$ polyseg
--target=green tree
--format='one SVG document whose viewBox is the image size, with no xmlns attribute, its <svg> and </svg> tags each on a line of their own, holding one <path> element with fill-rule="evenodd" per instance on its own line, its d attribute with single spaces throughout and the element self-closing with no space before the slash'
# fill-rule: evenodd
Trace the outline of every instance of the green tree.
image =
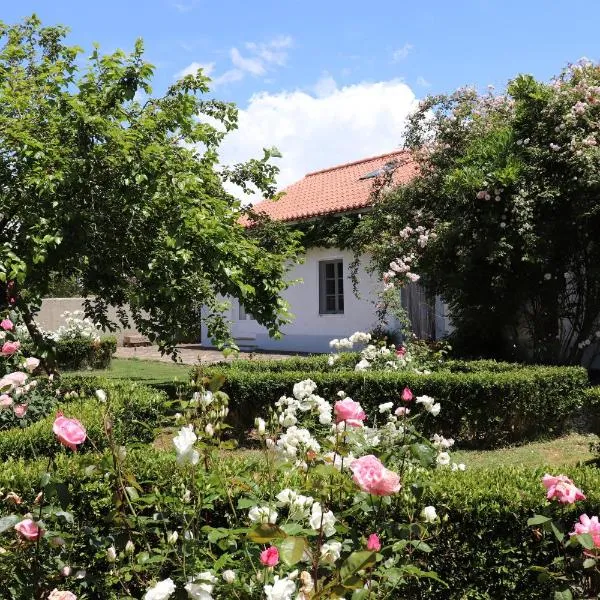
<svg viewBox="0 0 600 600">
<path fill-rule="evenodd" d="M 586 63 L 571 66 L 549 84 L 523 74 L 510 82 L 504 95 L 480 94 L 471 89 L 459 89 L 455 94 L 425 98 L 408 123 L 406 144 L 418 166 L 419 174 L 409 185 L 391 190 L 383 186 L 374 211 L 357 229 L 355 243 L 359 249 L 372 251 L 376 265 L 392 288 L 418 276 L 432 294 L 440 294 L 449 304 L 455 329 L 454 340 L 469 354 L 532 359 L 545 362 L 578 362 L 586 348 L 600 339 L 600 66 Z"/>
<path fill-rule="evenodd" d="M 226 180 L 269 196 L 275 193 L 276 168 L 268 161 L 277 151 L 265 149 L 263 158 L 228 167 L 219 167 L 218 147 L 226 134 L 237 127 L 236 106 L 207 97 L 209 79 L 199 71 L 172 84 L 162 97 L 153 96 L 150 84 L 154 67 L 143 60 L 143 43 L 138 39 L 131 55 L 120 51 L 102 56 L 96 47 L 85 62 L 80 59 L 81 49 L 65 45 L 65 27 L 43 27 L 35 15 L 16 25 L 0 24 L 0 308 L 12 307 L 20 313 L 36 343 L 44 343 L 34 323 L 35 312 L 52 281 L 74 279 L 89 299 L 86 314 L 109 329 L 117 325 L 106 318 L 109 305 L 119 306 L 121 323 L 128 322 L 124 307 L 128 305 L 137 329 L 167 351 L 172 350 L 177 332 L 197 328 L 200 308 L 204 309 L 210 335 L 221 342 L 230 341 L 227 322 L 222 313 L 224 296 L 240 298 L 255 318 L 275 336 L 289 315 L 281 298 L 287 261 L 296 254 L 295 236 L 281 238 L 274 249 L 248 234 L 240 222 L 247 210 L 222 186 Z"/>
</svg>

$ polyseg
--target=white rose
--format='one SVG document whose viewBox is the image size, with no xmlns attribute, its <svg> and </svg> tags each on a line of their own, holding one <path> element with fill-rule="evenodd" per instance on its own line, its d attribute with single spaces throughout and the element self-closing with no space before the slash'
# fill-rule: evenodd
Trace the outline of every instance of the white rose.
<svg viewBox="0 0 600 600">
<path fill-rule="evenodd" d="M 182 464 L 188 462 L 194 465 L 198 463 L 199 459 L 199 453 L 192 447 L 198 438 L 193 431 L 193 425 L 190 424 L 181 428 L 177 436 L 173 440 L 177 455 L 177 463 Z"/>
<path fill-rule="evenodd" d="M 383 414 L 383 413 L 391 411 L 393 407 L 393 402 L 386 402 L 388 403 L 383 403 L 379 405 L 379 412 Z"/>
<path fill-rule="evenodd" d="M 97 398 L 100 402 L 105 403 L 107 399 L 107 396 L 105 391 L 101 389 L 97 389 L 95 392 L 95 394 Z"/>
<path fill-rule="evenodd" d="M 256 418 L 255 421 L 255 426 L 257 430 L 258 435 L 264 435 L 266 431 L 266 424 L 263 418 Z"/>
<path fill-rule="evenodd" d="M 176 588 L 174 582 L 169 578 L 159 582 L 153 587 L 148 590 L 144 596 L 144 600 L 166 600 L 174 593 Z"/>
<path fill-rule="evenodd" d="M 321 548 L 321 557 L 325 562 L 334 563 L 340 558 L 342 545 L 339 541 L 332 540 L 324 543 Z"/>
<path fill-rule="evenodd" d="M 287 578 L 280 579 L 278 575 L 274 576 L 274 581 L 272 585 L 264 585 L 264 591 L 266 600 L 291 600 L 296 591 L 296 587 L 293 581 L 292 581 Z"/>
<path fill-rule="evenodd" d="M 111 545 L 107 550 L 107 561 L 111 563 L 117 562 L 116 561 L 117 555 L 115 547 Z"/>
<path fill-rule="evenodd" d="M 174 545 L 177 541 L 179 536 L 178 535 L 177 531 L 173 531 L 168 535 L 167 540 L 169 544 Z"/>
<path fill-rule="evenodd" d="M 225 582 L 229 584 L 233 583 L 236 577 L 236 575 L 234 571 L 229 569 L 227 570 L 226 570 L 222 573 L 222 577 Z"/>
<path fill-rule="evenodd" d="M 446 452 L 440 452 L 437 457 L 437 463 L 443 466 L 449 465 L 450 463 L 450 455 Z"/>
<path fill-rule="evenodd" d="M 436 511 L 435 507 L 431 506 L 426 506 L 421 512 L 422 517 L 425 522 L 432 523 L 436 521 L 438 517 Z"/>
<path fill-rule="evenodd" d="M 217 578 L 208 571 L 207 572 L 203 572 L 189 579 L 187 584 L 185 585 L 185 589 L 188 593 L 189 597 L 194 600 L 212 600 L 212 592 Z"/>
</svg>

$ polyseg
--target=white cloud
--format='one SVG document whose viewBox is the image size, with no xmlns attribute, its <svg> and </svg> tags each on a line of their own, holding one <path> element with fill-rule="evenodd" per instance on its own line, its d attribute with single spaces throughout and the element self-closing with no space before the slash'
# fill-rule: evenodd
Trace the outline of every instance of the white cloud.
<svg viewBox="0 0 600 600">
<path fill-rule="evenodd" d="M 280 169 L 278 184 L 280 189 L 302 178 L 306 173 L 370 156 L 392 151 L 402 144 L 406 116 L 417 106 L 416 96 L 407 84 L 399 80 L 359 83 L 338 88 L 331 76 L 325 74 L 310 93 L 299 90 L 290 92 L 284 91 L 274 94 L 263 92 L 252 96 L 246 109 L 240 110 L 238 130 L 227 136 L 221 149 L 221 159 L 224 164 L 230 164 L 261 156 L 263 147 L 277 146 L 284 157 L 276 161 Z"/>
<path fill-rule="evenodd" d="M 417 85 L 418 85 L 422 87 L 430 87 L 431 85 L 431 83 L 422 76 L 418 76 L 416 81 Z"/>
<path fill-rule="evenodd" d="M 188 2 L 173 2 L 172 5 L 178 12 L 185 13 L 190 11 L 194 9 L 198 5 L 200 0 L 192 0 Z"/>
<path fill-rule="evenodd" d="M 258 58 L 244 58 L 241 54 L 238 49 L 234 47 L 230 51 L 230 56 L 233 66 L 243 72 L 247 72 L 253 75 L 263 75 L 266 71 L 262 61 Z"/>
<path fill-rule="evenodd" d="M 280 35 L 267 42 L 246 42 L 245 47 L 247 52 L 243 55 L 237 47 L 231 47 L 230 54 L 232 68 L 213 79 L 213 87 L 226 83 L 242 80 L 247 73 L 255 77 L 264 75 L 275 68 L 285 66 L 288 55 L 288 49 L 293 45 L 292 37 Z"/>
<path fill-rule="evenodd" d="M 175 77 L 179 78 L 183 77 L 187 75 L 196 75 L 198 69 L 202 68 L 204 75 L 209 76 L 214 70 L 215 62 L 205 63 L 193 62 L 177 73 Z"/>
<path fill-rule="evenodd" d="M 405 59 L 413 49 L 413 45 L 409 43 L 405 43 L 401 48 L 397 49 L 393 52 L 392 57 L 393 62 L 398 62 Z"/>
</svg>

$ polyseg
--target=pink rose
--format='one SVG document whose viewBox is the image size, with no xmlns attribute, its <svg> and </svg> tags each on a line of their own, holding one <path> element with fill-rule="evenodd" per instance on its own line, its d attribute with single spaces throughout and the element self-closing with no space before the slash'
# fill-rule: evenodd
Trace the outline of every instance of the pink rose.
<svg viewBox="0 0 600 600">
<path fill-rule="evenodd" d="M 386 469 L 382 463 L 374 455 L 368 455 L 350 462 L 350 468 L 353 473 L 353 479 L 360 489 L 373 495 L 382 496 L 392 495 L 400 490 L 400 482 L 398 474 Z"/>
<path fill-rule="evenodd" d="M 395 415 L 398 416 L 407 416 L 410 414 L 411 410 L 405 407 L 398 407 L 395 411 Z"/>
<path fill-rule="evenodd" d="M 77 445 L 81 444 L 85 441 L 87 436 L 85 427 L 76 419 L 67 418 L 59 411 L 53 425 L 53 431 L 61 444 L 75 451 L 77 450 Z"/>
<path fill-rule="evenodd" d="M 28 541 L 32 541 L 36 540 L 44 535 L 44 531 L 38 526 L 36 522 L 31 519 L 26 519 L 21 521 L 15 525 L 15 530 L 19 533 L 21 537 Z"/>
<path fill-rule="evenodd" d="M 582 491 L 576 487 L 570 479 L 564 475 L 554 476 L 547 474 L 542 479 L 542 483 L 547 490 L 547 499 L 549 500 L 556 499 L 559 503 L 568 504 L 572 504 L 579 500 L 583 500 L 586 498 Z"/>
<path fill-rule="evenodd" d="M 5 375 L 2 379 L 3 383 L 5 380 L 14 386 L 22 386 L 28 378 L 28 376 L 25 372 L 17 371 Z"/>
<path fill-rule="evenodd" d="M 4 394 L 0 395 L 0 409 L 7 408 L 11 406 L 12 406 L 13 402 L 12 398 L 8 395 L 7 394 Z"/>
<path fill-rule="evenodd" d="M 55 588 L 48 597 L 48 600 L 77 600 L 77 596 L 71 592 L 67 591 L 59 590 Z"/>
<path fill-rule="evenodd" d="M 279 553 L 277 547 L 271 546 L 260 553 L 260 562 L 264 565 L 268 567 L 272 567 L 276 566 L 279 562 Z"/>
<path fill-rule="evenodd" d="M 349 398 L 344 399 L 336 402 L 334 406 L 334 412 L 336 416 L 336 422 L 338 423 L 344 421 L 349 427 L 359 427 L 363 425 L 363 421 L 366 419 L 366 415 L 360 404 Z"/>
<path fill-rule="evenodd" d="M 25 359 L 24 365 L 27 371 L 32 372 L 39 366 L 40 362 L 41 361 L 37 358 L 33 357 L 29 357 Z"/>
<path fill-rule="evenodd" d="M 13 354 L 19 350 L 21 345 L 19 341 L 8 341 L 3 344 L 0 354 L 8 356 Z"/>
<path fill-rule="evenodd" d="M 402 393 L 401 398 L 402 400 L 407 402 L 412 401 L 413 397 L 413 394 L 410 388 L 406 387 L 405 387 Z"/>
<path fill-rule="evenodd" d="M 10 319 L 6 318 L 0 322 L 0 326 L 3 330 L 7 331 L 11 331 L 15 325 L 13 323 Z"/>
<path fill-rule="evenodd" d="M 595 548 L 600 548 L 600 523 L 597 516 L 590 517 L 586 514 L 584 514 L 579 517 L 580 522 L 575 524 L 574 531 L 568 534 L 572 536 L 584 534 L 590 534 L 592 538 Z M 585 554 L 589 556 L 596 554 L 589 551 L 584 551 Z"/>
<path fill-rule="evenodd" d="M 367 549 L 371 551 L 379 551 L 381 548 L 381 544 L 379 536 L 377 534 L 373 533 L 368 538 L 367 545 Z"/>
<path fill-rule="evenodd" d="M 396 349 L 396 355 L 401 358 L 405 355 L 407 351 L 405 347 L 402 346 Z"/>
<path fill-rule="evenodd" d="M 28 408 L 28 404 L 24 403 L 22 404 L 16 405 L 13 407 L 13 411 L 16 417 L 19 418 L 23 418 L 27 412 Z"/>
</svg>

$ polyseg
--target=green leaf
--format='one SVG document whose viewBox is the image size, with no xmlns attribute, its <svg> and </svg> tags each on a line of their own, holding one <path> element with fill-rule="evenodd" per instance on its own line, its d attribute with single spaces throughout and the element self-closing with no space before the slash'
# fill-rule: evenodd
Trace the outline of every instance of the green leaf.
<svg viewBox="0 0 600 600">
<path fill-rule="evenodd" d="M 593 558 L 586 558 L 583 563 L 583 568 L 585 569 L 589 569 L 595 567 L 597 561 Z"/>
<path fill-rule="evenodd" d="M 343 563 L 340 570 L 340 576 L 344 585 L 344 581 L 354 575 L 361 570 L 372 567 L 376 564 L 377 559 L 376 554 L 370 551 L 360 551 L 356 552 L 353 552 Z"/>
<path fill-rule="evenodd" d="M 305 538 L 299 537 L 288 537 L 283 540 L 279 546 L 280 557 L 288 566 L 292 566 L 299 562 L 303 557 L 306 545 L 306 541 Z"/>
<path fill-rule="evenodd" d="M 411 540 L 410 543 L 414 548 L 423 552 L 429 553 L 432 552 L 432 548 L 426 543 L 420 540 Z"/>
<path fill-rule="evenodd" d="M 594 548 L 595 546 L 594 540 L 591 534 L 586 533 L 580 534 L 576 536 L 577 541 L 586 549 L 590 550 Z"/>
<path fill-rule="evenodd" d="M 14 527 L 21 519 L 16 515 L 10 515 L 0 519 L 0 534 Z"/>
<path fill-rule="evenodd" d="M 60 510 L 55 513 L 56 516 L 64 518 L 65 522 L 73 524 L 74 520 L 73 514 L 67 511 Z"/>
<path fill-rule="evenodd" d="M 527 525 L 530 526 L 539 525 L 547 523 L 551 521 L 552 520 L 548 517 L 541 515 L 535 515 L 535 516 L 529 519 L 528 518 Z"/>
<path fill-rule="evenodd" d="M 554 600 L 573 600 L 572 592 L 568 589 L 564 589 L 566 590 L 555 592 L 554 596 Z"/>
<path fill-rule="evenodd" d="M 263 544 L 271 542 L 277 539 L 285 538 L 287 534 L 274 524 L 258 524 L 249 532 L 247 537 L 252 541 L 256 543 Z"/>
</svg>

